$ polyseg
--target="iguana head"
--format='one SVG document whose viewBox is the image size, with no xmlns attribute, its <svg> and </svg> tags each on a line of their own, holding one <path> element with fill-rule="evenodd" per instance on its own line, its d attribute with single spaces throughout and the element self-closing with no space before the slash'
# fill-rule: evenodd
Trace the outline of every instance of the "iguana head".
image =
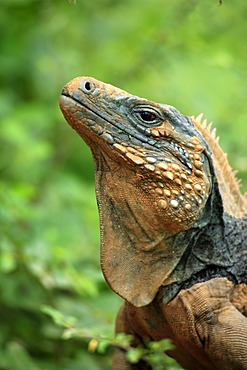
<svg viewBox="0 0 247 370">
<path fill-rule="evenodd" d="M 65 86 L 60 99 L 60 107 L 67 121 L 78 133 L 89 146 L 93 154 L 96 166 L 96 191 L 99 209 L 101 226 L 101 261 L 104 274 L 111 287 L 121 296 L 138 307 L 151 303 L 160 286 L 171 284 L 171 272 L 175 269 L 187 247 L 186 243 L 177 245 L 174 241 L 178 234 L 191 228 L 199 226 L 212 186 L 212 175 L 210 167 L 210 150 L 190 118 L 182 115 L 174 108 L 168 105 L 155 103 L 132 95 L 112 86 L 87 77 L 78 77 Z"/>
</svg>

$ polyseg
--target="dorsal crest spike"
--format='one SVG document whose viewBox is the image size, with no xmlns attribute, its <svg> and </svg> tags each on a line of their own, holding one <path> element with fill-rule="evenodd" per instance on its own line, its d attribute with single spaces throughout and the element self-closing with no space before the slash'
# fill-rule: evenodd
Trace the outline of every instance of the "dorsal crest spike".
<svg viewBox="0 0 247 370">
<path fill-rule="evenodd" d="M 207 129 L 210 134 L 211 132 L 212 126 L 212 122 L 211 122 L 207 125 Z"/>
<path fill-rule="evenodd" d="M 219 137 L 216 137 L 216 130 L 212 128 L 212 122 L 208 124 L 206 120 L 201 123 L 202 113 L 196 118 L 192 118 L 195 127 L 203 137 L 207 141 L 208 145 L 212 152 L 212 157 L 216 176 L 219 186 L 221 194 L 223 201 L 223 205 L 226 212 L 231 215 L 235 217 L 240 218 L 247 213 L 247 200 L 245 196 L 241 194 L 239 189 L 240 183 L 236 176 L 237 171 L 233 171 L 227 160 L 227 154 L 223 152 L 218 143 L 219 141 Z"/>
<path fill-rule="evenodd" d="M 213 139 L 216 139 L 216 128 L 213 128 L 211 132 L 211 137 L 212 135 Z"/>
<path fill-rule="evenodd" d="M 195 118 L 197 122 L 198 121 L 200 124 L 203 117 L 203 113 L 201 113 Z"/>
</svg>

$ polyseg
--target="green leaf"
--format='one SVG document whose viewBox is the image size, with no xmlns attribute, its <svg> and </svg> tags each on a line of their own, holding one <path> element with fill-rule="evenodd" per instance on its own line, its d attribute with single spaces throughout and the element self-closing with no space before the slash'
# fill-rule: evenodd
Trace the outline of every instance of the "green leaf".
<svg viewBox="0 0 247 370">
<path fill-rule="evenodd" d="M 64 315 L 63 313 L 49 306 L 44 305 L 44 306 L 41 307 L 41 311 L 50 316 L 58 326 L 66 327 L 71 329 L 71 327 L 73 328 L 77 320 L 75 317 L 69 316 Z"/>
<path fill-rule="evenodd" d="M 142 357 L 145 353 L 146 352 L 143 348 L 139 347 L 131 349 L 127 352 L 126 356 L 129 362 L 135 364 L 139 362 Z"/>
</svg>

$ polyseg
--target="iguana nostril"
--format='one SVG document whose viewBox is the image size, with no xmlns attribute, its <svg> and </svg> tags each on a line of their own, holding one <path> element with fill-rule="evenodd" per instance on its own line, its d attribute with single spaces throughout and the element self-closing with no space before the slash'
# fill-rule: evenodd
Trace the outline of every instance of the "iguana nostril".
<svg viewBox="0 0 247 370">
<path fill-rule="evenodd" d="M 89 93 L 93 90 L 93 85 L 92 83 L 88 81 L 82 80 L 80 84 L 80 89 L 84 92 L 88 94 Z"/>
<path fill-rule="evenodd" d="M 85 85 L 85 89 L 89 91 L 91 90 L 91 86 L 90 82 L 86 82 Z"/>
</svg>

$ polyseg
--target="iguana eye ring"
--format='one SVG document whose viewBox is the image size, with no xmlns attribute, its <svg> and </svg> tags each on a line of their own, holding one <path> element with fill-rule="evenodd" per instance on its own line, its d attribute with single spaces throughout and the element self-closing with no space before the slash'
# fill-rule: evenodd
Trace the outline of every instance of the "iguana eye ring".
<svg viewBox="0 0 247 370">
<path fill-rule="evenodd" d="M 143 123 L 148 124 L 156 124 L 160 122 L 161 120 L 157 112 L 151 109 L 147 109 L 135 109 L 133 113 L 136 118 Z"/>
</svg>

